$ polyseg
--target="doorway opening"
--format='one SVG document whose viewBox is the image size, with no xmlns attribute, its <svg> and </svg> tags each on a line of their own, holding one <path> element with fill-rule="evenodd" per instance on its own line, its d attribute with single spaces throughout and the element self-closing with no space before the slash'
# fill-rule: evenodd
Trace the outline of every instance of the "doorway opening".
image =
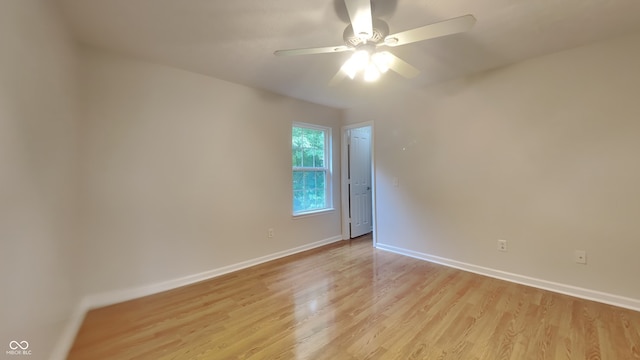
<svg viewBox="0 0 640 360">
<path fill-rule="evenodd" d="M 342 189 L 343 239 L 347 240 L 368 234 L 372 235 L 374 247 L 376 242 L 375 229 L 375 169 L 373 138 L 373 122 L 367 122 L 342 127 L 342 156 L 341 160 L 342 166 Z"/>
</svg>

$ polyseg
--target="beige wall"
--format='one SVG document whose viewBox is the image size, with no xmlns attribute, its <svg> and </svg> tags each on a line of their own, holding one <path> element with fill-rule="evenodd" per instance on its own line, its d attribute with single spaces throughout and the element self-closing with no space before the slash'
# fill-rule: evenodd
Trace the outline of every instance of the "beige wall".
<svg viewBox="0 0 640 360">
<path fill-rule="evenodd" d="M 49 1 L 32 1 L 8 0 L 0 2 L 0 354 L 4 357 L 10 341 L 29 341 L 32 352 L 31 359 L 44 359 L 48 357 L 53 345 L 79 297 L 71 277 L 76 256 L 76 165 L 76 65 L 75 50 L 57 14 L 51 10 Z"/>
<path fill-rule="evenodd" d="M 513 273 L 633 298 L 640 299 L 637 276 L 640 272 L 640 153 L 640 34 L 587 46 L 539 58 L 471 78 L 445 84 L 420 92 L 387 95 L 384 99 L 372 100 L 369 107 L 348 110 L 345 114 L 347 123 L 375 120 L 378 241 L 383 244 Z M 588 251 L 588 266 L 579 265 L 572 262 L 575 248 Z M 509 252 L 502 253 L 496 250 L 497 239 L 509 240 Z M 399 187 L 393 187 L 393 177 L 398 177 Z"/>
<path fill-rule="evenodd" d="M 340 210 L 320 215 L 295 219 L 291 215 L 290 125 L 294 120 L 333 127 L 334 180 L 333 189 L 336 209 L 339 209 L 339 139 L 341 111 L 276 95 L 176 69 L 135 61 L 87 49 L 78 52 L 59 18 L 46 1 L 0 1 L 0 229 L 0 344 L 7 344 L 13 340 L 29 342 L 33 360 L 48 358 L 60 336 L 67 341 L 79 319 L 73 312 L 91 303 L 79 300 L 92 295 L 173 280 L 340 236 Z M 267 240 L 267 228 L 275 228 L 275 237 Z M 62 341 L 57 351 L 64 352 L 67 343 Z"/>
<path fill-rule="evenodd" d="M 334 198 L 339 209 L 339 134 L 341 111 L 284 97 L 173 68 L 135 61 L 86 48 L 82 53 L 82 98 L 84 122 L 82 128 L 84 221 L 85 225 L 82 291 L 91 294 L 151 284 L 198 273 L 300 246 L 341 234 L 339 210 L 321 215 L 293 220 L 291 214 L 291 177 L 290 126 L 294 120 L 332 126 L 334 143 Z M 267 239 L 267 228 L 275 228 L 275 238 Z"/>
</svg>

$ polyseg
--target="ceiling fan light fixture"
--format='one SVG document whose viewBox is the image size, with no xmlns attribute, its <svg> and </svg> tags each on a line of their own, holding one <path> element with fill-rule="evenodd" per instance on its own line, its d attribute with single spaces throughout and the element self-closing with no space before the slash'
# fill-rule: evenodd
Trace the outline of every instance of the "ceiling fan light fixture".
<svg viewBox="0 0 640 360">
<path fill-rule="evenodd" d="M 352 58 L 350 58 L 342 65 L 341 69 L 350 79 L 354 79 L 357 74 L 358 71 Z"/>
<path fill-rule="evenodd" d="M 388 71 L 393 60 L 392 56 L 389 52 L 383 51 L 384 52 L 379 52 L 374 54 L 371 56 L 371 60 L 375 65 L 379 71 L 379 72 L 383 74 L 387 72 Z"/>
<path fill-rule="evenodd" d="M 354 63 L 357 70 L 364 70 L 367 66 L 370 60 L 370 53 L 366 50 L 358 50 L 352 55 L 351 59 Z"/>
<path fill-rule="evenodd" d="M 346 73 L 349 78 L 353 79 L 356 77 L 357 73 L 366 69 L 370 61 L 370 56 L 368 51 L 364 50 L 358 50 L 345 62 L 341 68 L 342 71 Z"/>
<path fill-rule="evenodd" d="M 364 80 L 367 82 L 372 82 L 376 81 L 380 78 L 381 74 L 376 65 L 372 62 L 367 65 L 367 66 L 364 72 Z"/>
</svg>

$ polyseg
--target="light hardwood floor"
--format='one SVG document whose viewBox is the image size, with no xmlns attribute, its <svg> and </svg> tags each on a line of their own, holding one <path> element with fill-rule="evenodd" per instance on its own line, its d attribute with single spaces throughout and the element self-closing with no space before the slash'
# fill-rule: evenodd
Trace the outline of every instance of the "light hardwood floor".
<svg viewBox="0 0 640 360">
<path fill-rule="evenodd" d="M 359 239 L 337 243 L 175 290 L 95 310 L 87 314 L 68 359 L 427 359 L 606 359 L 617 360 L 640 359 L 640 313 L 502 281 L 374 249 L 369 236 Z"/>
</svg>

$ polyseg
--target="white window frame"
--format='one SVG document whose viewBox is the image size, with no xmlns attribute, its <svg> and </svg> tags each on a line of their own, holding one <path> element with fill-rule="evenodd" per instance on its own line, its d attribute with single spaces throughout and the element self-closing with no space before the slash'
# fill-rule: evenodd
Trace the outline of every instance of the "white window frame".
<svg viewBox="0 0 640 360">
<path fill-rule="evenodd" d="M 293 122 L 291 127 L 290 140 L 291 142 L 293 139 L 293 128 L 296 127 L 322 131 L 325 133 L 324 142 L 325 158 L 324 167 L 295 167 L 292 162 L 291 181 L 291 201 L 290 201 L 293 217 L 300 217 L 308 215 L 316 214 L 334 210 L 333 206 L 332 177 L 332 128 L 318 125 L 300 122 Z M 317 171 L 321 170 L 325 171 L 325 198 L 326 200 L 324 208 L 296 212 L 293 208 L 293 195 L 294 191 L 293 186 L 293 173 L 296 171 Z M 290 159 L 293 159 L 293 148 L 291 147 Z"/>
</svg>

